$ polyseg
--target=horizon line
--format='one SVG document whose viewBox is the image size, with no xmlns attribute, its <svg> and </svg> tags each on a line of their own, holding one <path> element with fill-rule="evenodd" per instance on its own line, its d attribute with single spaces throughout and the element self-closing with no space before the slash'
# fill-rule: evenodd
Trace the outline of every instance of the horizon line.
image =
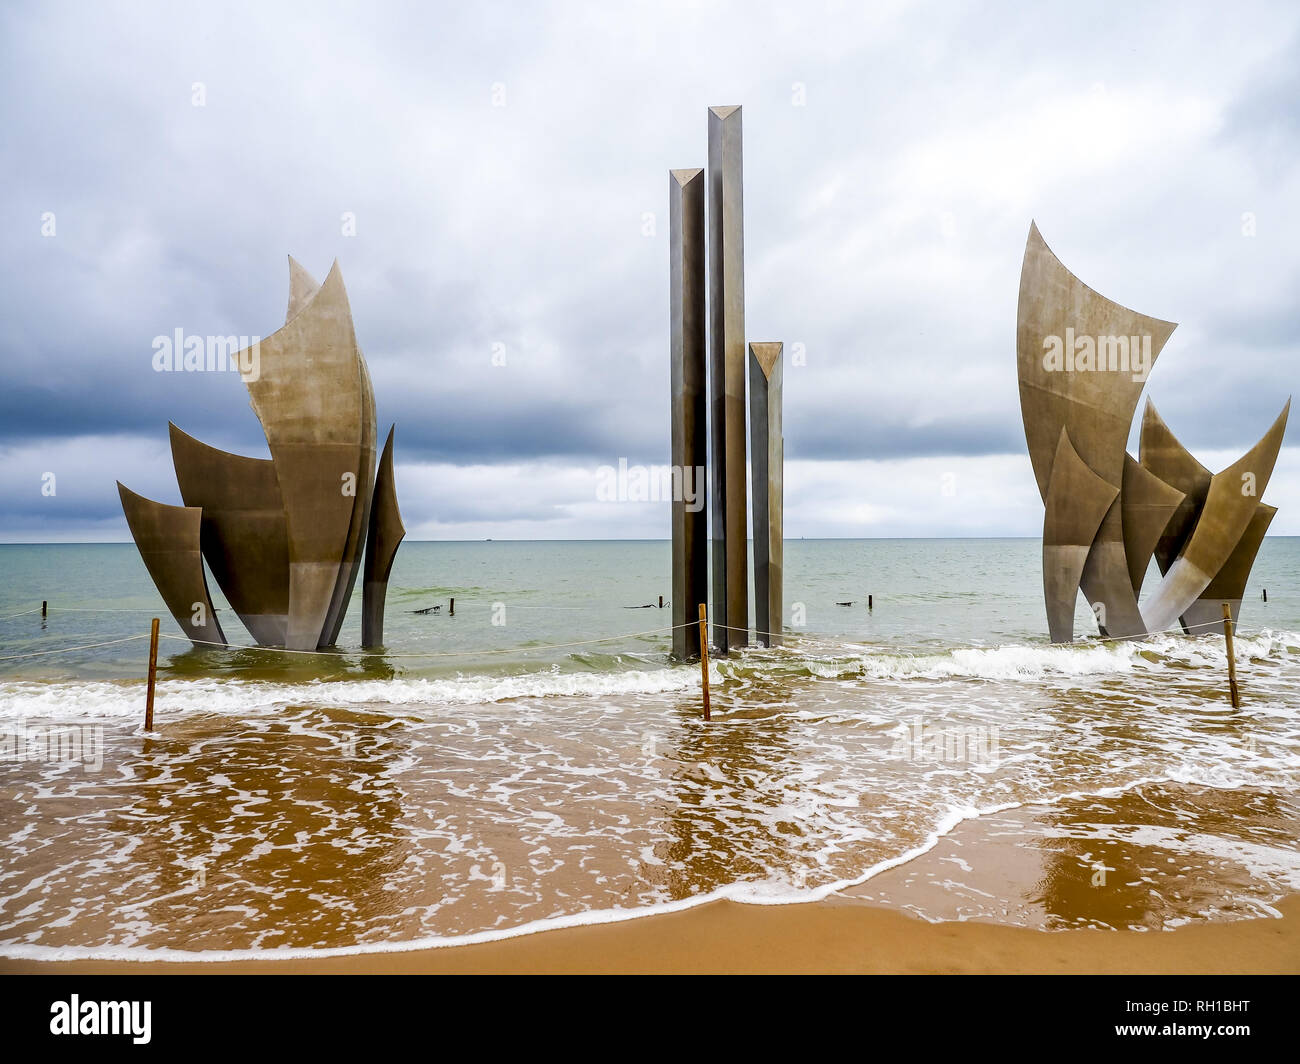
<svg viewBox="0 0 1300 1064">
<path fill-rule="evenodd" d="M 532 538 L 485 537 L 470 539 L 404 539 L 405 544 L 425 543 L 469 544 L 478 543 L 671 543 L 671 537 L 557 538 Z M 1041 541 L 1042 536 L 1006 535 L 988 535 L 984 536 L 844 536 L 784 537 L 783 542 L 811 541 L 816 542 L 922 541 L 963 541 L 1012 540 Z M 66 546 L 135 545 L 131 539 L 119 540 L 86 540 L 0 541 L 0 546 Z M 1285 539 L 1300 538 L 1300 535 L 1269 535 L 1264 539 Z M 751 535 L 746 542 L 754 542 Z"/>
</svg>

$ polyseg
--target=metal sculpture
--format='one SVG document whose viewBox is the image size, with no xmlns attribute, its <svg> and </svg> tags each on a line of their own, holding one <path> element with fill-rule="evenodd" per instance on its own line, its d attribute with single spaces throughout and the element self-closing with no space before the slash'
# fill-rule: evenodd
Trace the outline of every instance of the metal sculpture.
<svg viewBox="0 0 1300 1064">
<path fill-rule="evenodd" d="M 1126 453 L 1126 441 L 1146 378 L 1176 325 L 1126 309 L 1088 288 L 1061 264 L 1031 222 L 1021 275 L 1017 335 L 1017 360 L 1022 414 L 1029 452 L 1044 505 L 1043 582 L 1051 641 L 1072 641 L 1077 593 L 1082 588 L 1104 637 L 1135 637 L 1169 629 L 1176 622 L 1193 632 L 1219 617 L 1226 601 L 1236 615 L 1248 573 L 1275 509 L 1259 502 L 1279 453 L 1290 401 L 1263 439 L 1235 464 L 1213 476 L 1189 455 L 1148 403 L 1143 420 L 1139 460 Z M 1163 578 L 1140 608 L 1137 597 L 1154 554 Z"/>
<path fill-rule="evenodd" d="M 707 531 L 712 554 L 712 644 L 719 654 L 748 645 L 750 636 L 747 498 L 752 500 L 757 641 L 766 647 L 781 642 L 783 581 L 783 468 L 781 343 L 745 344 L 742 164 L 742 111 L 738 105 L 708 109 L 708 168 L 669 171 L 671 363 L 671 427 L 673 479 L 672 552 L 673 656 L 686 661 L 701 655 L 700 638 L 694 622 L 709 593 L 709 561 L 703 545 Z M 752 488 L 747 494 L 747 441 Z M 706 495 L 712 524 L 706 530 Z M 706 180 L 708 210 L 707 241 L 705 222 Z M 702 483 L 705 468 L 709 473 L 707 492 Z M 694 486 L 688 497 L 679 489 Z"/>
<path fill-rule="evenodd" d="M 185 510 L 195 525 L 195 545 L 241 620 L 258 644 L 308 651 L 335 644 L 360 570 L 363 547 L 368 539 L 384 557 L 369 568 L 363 596 L 370 605 L 362 637 L 382 639 L 383 588 L 403 532 L 393 487 L 390 432 L 381 500 L 382 528 L 372 526 L 371 503 L 376 494 L 376 423 L 373 390 L 366 362 L 356 340 L 349 303 L 337 261 L 321 285 L 290 256 L 290 291 L 284 327 L 237 356 L 239 367 L 258 367 L 242 377 L 269 444 L 271 459 L 255 459 L 212 448 L 170 425 L 173 460 L 185 508 L 165 507 L 122 490 L 124 510 L 150 572 L 178 622 L 196 642 L 226 641 L 200 638 L 198 626 L 184 622 L 172 600 L 182 587 L 197 594 L 189 551 L 167 560 L 151 545 L 152 565 L 140 531 L 144 504 L 164 510 Z"/>
</svg>

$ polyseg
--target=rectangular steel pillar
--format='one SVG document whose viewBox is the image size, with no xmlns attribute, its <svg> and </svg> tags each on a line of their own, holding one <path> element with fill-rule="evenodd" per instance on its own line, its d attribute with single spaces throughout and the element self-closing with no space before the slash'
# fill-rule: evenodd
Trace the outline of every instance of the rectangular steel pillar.
<svg viewBox="0 0 1300 1064">
<path fill-rule="evenodd" d="M 700 656 L 699 607 L 708 598 L 707 483 L 706 297 L 704 172 L 702 168 L 669 171 L 671 350 L 671 456 L 674 484 L 672 508 L 672 587 L 673 655 L 680 660 L 694 660 Z"/>
<path fill-rule="evenodd" d="M 783 620 L 783 513 L 782 342 L 749 344 L 749 386 L 755 591 L 756 640 L 764 646 L 780 646 Z"/>
<path fill-rule="evenodd" d="M 742 115 L 740 106 L 710 107 L 708 148 L 710 299 L 710 381 L 713 601 L 710 611 L 714 644 L 719 653 L 748 644 L 748 562 L 746 512 L 746 418 L 742 174 Z"/>
</svg>

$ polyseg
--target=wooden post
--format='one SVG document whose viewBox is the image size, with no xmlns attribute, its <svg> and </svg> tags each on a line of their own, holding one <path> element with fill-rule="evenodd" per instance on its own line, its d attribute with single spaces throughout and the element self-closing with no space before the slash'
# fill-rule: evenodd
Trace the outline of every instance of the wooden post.
<svg viewBox="0 0 1300 1064">
<path fill-rule="evenodd" d="M 703 705 L 703 716 L 706 721 L 711 721 L 708 663 L 707 616 L 707 607 L 705 603 L 699 603 L 700 654 L 702 677 Z"/>
<path fill-rule="evenodd" d="M 454 605 L 455 601 L 453 596 L 450 600 L 449 616 L 454 616 Z"/>
<path fill-rule="evenodd" d="M 47 608 L 48 604 L 46 600 L 43 600 L 42 605 L 41 611 L 42 621 L 46 620 L 47 614 Z"/>
<path fill-rule="evenodd" d="M 868 608 L 870 612 L 873 608 L 873 597 L 869 593 L 868 600 Z"/>
<path fill-rule="evenodd" d="M 151 628 L 146 702 L 145 731 L 149 732 L 153 731 L 153 715 L 155 691 L 157 654 L 159 638 L 159 618 L 153 618 Z"/>
<path fill-rule="evenodd" d="M 1239 695 L 1236 676 L 1233 634 L 1233 626 L 1230 603 L 1223 602 L 1223 616 L 1231 703 L 1234 709 L 1239 709 Z"/>
<path fill-rule="evenodd" d="M 662 609 L 664 605 L 663 596 L 659 594 L 658 599 L 658 609 Z"/>
<path fill-rule="evenodd" d="M 1267 588 L 1263 589 L 1263 602 L 1267 603 Z"/>
</svg>

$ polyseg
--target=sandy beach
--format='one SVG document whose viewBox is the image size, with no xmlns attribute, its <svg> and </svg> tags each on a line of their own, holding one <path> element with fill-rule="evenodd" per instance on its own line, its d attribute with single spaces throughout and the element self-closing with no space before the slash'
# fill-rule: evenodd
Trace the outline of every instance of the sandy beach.
<svg viewBox="0 0 1300 1064">
<path fill-rule="evenodd" d="M 550 931 L 492 943 L 427 950 L 312 959 L 218 963 L 0 961 L 0 971 L 11 973 L 93 974 L 250 973 L 307 974 L 379 973 L 428 974 L 818 973 L 847 974 L 1300 974 L 1300 896 L 1279 904 L 1283 918 L 1194 925 L 1163 932 L 1083 930 L 1052 932 L 974 922 L 931 923 L 874 905 L 841 900 L 781 906 L 755 906 L 723 901 L 686 911 L 610 924 Z"/>
</svg>

